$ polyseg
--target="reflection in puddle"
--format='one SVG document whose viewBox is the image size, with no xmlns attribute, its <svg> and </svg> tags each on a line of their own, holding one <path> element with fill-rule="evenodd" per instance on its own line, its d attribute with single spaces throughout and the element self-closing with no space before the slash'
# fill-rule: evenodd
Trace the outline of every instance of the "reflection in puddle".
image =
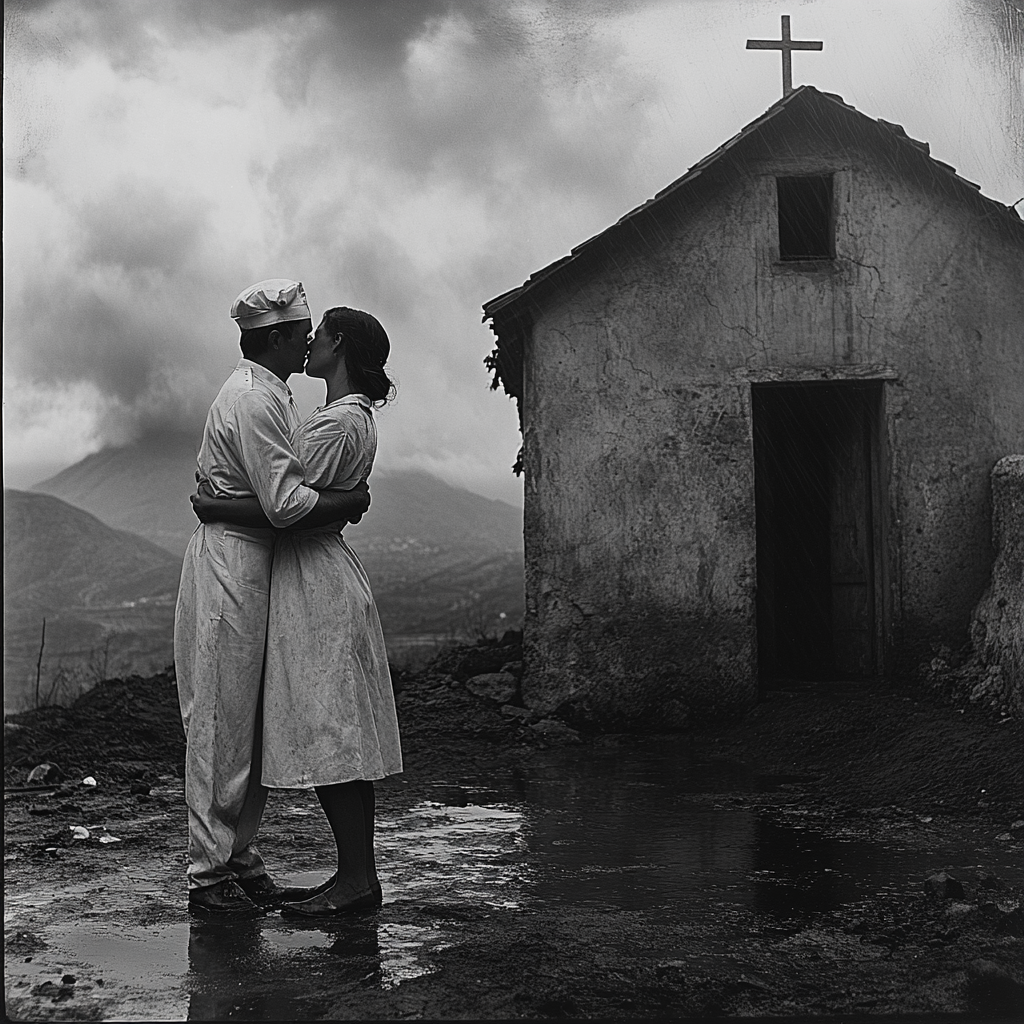
<svg viewBox="0 0 1024 1024">
<path fill-rule="evenodd" d="M 188 968 L 187 947 L 189 927 L 186 923 L 148 927 L 124 927 L 90 919 L 49 928 L 39 933 L 48 946 L 28 958 L 6 959 L 7 998 L 26 996 L 33 987 L 49 982 L 55 985 L 68 976 L 74 978 L 74 993 L 77 1007 L 87 1006 L 114 993 L 130 1015 L 120 1019 L 136 1019 L 129 1008 L 137 1004 L 145 1006 L 145 1019 L 181 1019 L 184 996 L 183 980 Z"/>
<path fill-rule="evenodd" d="M 735 763 L 692 763 L 680 741 L 649 740 L 547 751 L 533 758 L 526 768 L 499 778 L 457 780 L 435 786 L 436 797 L 378 821 L 378 848 L 386 901 L 381 913 L 299 924 L 275 915 L 248 922 L 185 922 L 179 880 L 147 877 L 145 863 L 55 892 L 10 893 L 4 905 L 8 931 L 31 930 L 41 941 L 28 956 L 6 958 L 8 997 L 26 997 L 34 986 L 76 975 L 76 1009 L 93 1002 L 106 1017 L 272 1020 L 323 1018 L 343 993 L 388 990 L 438 970 L 438 954 L 460 940 L 461 921 L 479 921 L 506 909 L 564 906 L 602 910 L 641 910 L 652 919 L 713 926 L 725 910 L 741 907 L 782 920 L 828 910 L 909 884 L 937 866 L 973 864 L 978 849 L 913 849 L 823 833 L 802 825 L 794 807 L 785 820 L 734 800 L 735 794 L 763 792 L 807 781 L 790 777 L 759 778 Z M 147 927 L 114 925 L 113 920 L 141 920 L 144 906 L 157 909 L 162 924 Z M 317 884 L 328 872 L 306 872 L 281 879 L 292 884 Z M 43 927 L 33 923 L 55 907 L 67 923 Z M 293 808 L 280 812 L 298 817 L 314 812 Z M 1009 879 L 1021 870 L 1000 864 Z"/>
<path fill-rule="evenodd" d="M 424 955 L 428 951 L 437 952 L 448 947 L 450 943 L 441 941 L 439 929 L 407 924 L 383 924 L 378 931 L 381 951 L 382 987 L 393 988 L 405 981 L 430 973 L 433 969 Z"/>
<path fill-rule="evenodd" d="M 389 865 L 388 892 L 399 898 L 426 902 L 438 908 L 468 903 L 477 907 L 512 908 L 519 906 L 521 890 L 530 869 L 523 863 L 527 846 L 523 829 L 525 812 L 504 806 L 449 806 L 432 802 L 423 802 L 398 819 L 378 825 L 379 862 Z"/>
</svg>

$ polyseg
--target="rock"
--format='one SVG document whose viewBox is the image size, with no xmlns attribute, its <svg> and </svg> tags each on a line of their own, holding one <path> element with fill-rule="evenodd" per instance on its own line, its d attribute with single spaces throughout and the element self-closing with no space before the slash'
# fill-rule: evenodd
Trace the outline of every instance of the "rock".
<svg viewBox="0 0 1024 1024">
<path fill-rule="evenodd" d="M 21 955 L 34 953 L 40 950 L 47 948 L 48 944 L 30 931 L 17 931 L 5 941 L 5 952 L 9 955 Z"/>
<path fill-rule="evenodd" d="M 962 902 L 953 902 L 945 909 L 945 916 L 951 923 L 963 925 L 971 918 L 980 914 L 980 907 L 973 904 Z"/>
<path fill-rule="evenodd" d="M 1001 912 L 996 921 L 995 929 L 996 934 L 1014 937 L 1024 937 L 1024 913 L 1019 905 L 1009 912 Z"/>
<path fill-rule="evenodd" d="M 465 685 L 468 690 L 476 695 L 493 701 L 499 704 L 508 704 L 518 698 L 518 681 L 511 673 L 497 672 L 477 675 L 472 677 L 466 681 Z"/>
<path fill-rule="evenodd" d="M 84 826 L 69 826 L 73 840 L 88 840 L 92 837 L 89 829 Z"/>
<path fill-rule="evenodd" d="M 458 648 L 443 652 L 431 663 L 430 670 L 453 675 L 460 681 L 465 681 L 479 674 L 497 673 L 502 666 L 522 657 L 521 648 L 508 645 L 495 645 L 486 644 L 476 647 Z"/>
<path fill-rule="evenodd" d="M 34 995 L 49 998 L 56 1002 L 63 1001 L 72 997 L 74 991 L 73 986 L 57 985 L 50 981 L 47 981 L 33 987 L 30 992 Z"/>
<path fill-rule="evenodd" d="M 966 895 L 961 883 L 946 872 L 939 872 L 928 877 L 924 883 L 927 889 L 941 898 L 948 899 L 962 899 Z"/>
<path fill-rule="evenodd" d="M 511 661 L 503 665 L 500 670 L 503 673 L 508 673 L 514 676 L 518 679 L 521 679 L 523 672 L 523 663 L 520 659 L 516 661 Z"/>
<path fill-rule="evenodd" d="M 151 789 L 149 785 L 142 782 L 133 782 L 130 787 L 130 793 L 133 795 L 139 795 L 146 796 L 150 795 Z"/>
<path fill-rule="evenodd" d="M 525 723 L 526 721 L 530 719 L 533 713 L 530 709 L 509 704 L 503 704 L 500 709 L 501 713 L 507 717 L 516 719 Z"/>
<path fill-rule="evenodd" d="M 977 880 L 979 887 L 983 889 L 996 890 L 1002 888 L 1002 881 L 993 873 L 985 871 L 978 872 Z"/>
<path fill-rule="evenodd" d="M 27 778 L 27 785 L 54 785 L 58 783 L 62 780 L 62 774 L 59 768 L 54 764 L 46 762 L 35 766 L 30 772 Z"/>
<path fill-rule="evenodd" d="M 530 726 L 532 730 L 550 742 L 559 743 L 579 743 L 581 739 L 580 734 L 565 723 L 557 719 L 549 718 L 541 720 Z"/>
<path fill-rule="evenodd" d="M 977 1014 L 992 1015 L 1019 1014 L 1024 1008 L 1024 985 L 1005 969 L 990 960 L 977 959 L 967 967 L 967 997 L 969 1010 Z"/>
</svg>

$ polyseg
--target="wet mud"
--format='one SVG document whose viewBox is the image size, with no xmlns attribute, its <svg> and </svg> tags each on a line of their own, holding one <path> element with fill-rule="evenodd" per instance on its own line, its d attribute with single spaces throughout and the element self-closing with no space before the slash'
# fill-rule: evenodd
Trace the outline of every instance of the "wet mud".
<svg viewBox="0 0 1024 1024">
<path fill-rule="evenodd" d="M 406 680 L 399 712 L 416 723 L 408 731 L 407 772 L 378 784 L 378 858 L 386 899 L 381 911 L 325 922 L 294 922 L 273 913 L 250 922 L 208 922 L 187 913 L 184 882 L 185 808 L 175 752 L 145 759 L 145 746 L 121 737 L 131 759 L 113 759 L 117 731 L 139 701 L 157 719 L 152 683 L 119 684 L 78 717 L 98 733 L 91 748 L 84 727 L 63 747 L 43 716 L 19 716 L 7 752 L 8 787 L 28 771 L 18 760 L 64 756 L 65 781 L 48 793 L 9 793 L 5 805 L 5 977 L 8 1016 L 23 1020 L 605 1018 L 742 1016 L 765 1017 L 931 1015 L 1019 1019 L 1022 1012 L 1024 837 L 1017 723 L 999 724 L 976 711 L 920 704 L 893 690 L 770 693 L 743 723 L 701 734 L 580 737 L 503 721 L 504 737 L 492 735 L 494 708 L 472 702 L 449 673 L 442 680 Z M 302 884 L 319 881 L 332 870 L 330 837 L 312 793 L 273 792 L 259 843 L 276 878 Z M 945 754 L 953 738 L 973 755 L 961 764 Z M 823 728 L 852 739 L 819 743 Z M 899 720 L 901 743 L 893 743 L 888 729 Z M 87 767 L 99 784 L 81 785 Z"/>
</svg>

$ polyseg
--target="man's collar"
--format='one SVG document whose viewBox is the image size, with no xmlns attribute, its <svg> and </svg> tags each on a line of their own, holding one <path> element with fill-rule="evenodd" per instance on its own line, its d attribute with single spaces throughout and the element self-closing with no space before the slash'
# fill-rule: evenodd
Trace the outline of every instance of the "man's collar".
<svg viewBox="0 0 1024 1024">
<path fill-rule="evenodd" d="M 290 398 L 292 393 L 286 382 L 261 364 L 243 357 L 237 365 L 236 369 L 248 369 L 260 380 L 270 385 L 284 390 Z"/>
</svg>

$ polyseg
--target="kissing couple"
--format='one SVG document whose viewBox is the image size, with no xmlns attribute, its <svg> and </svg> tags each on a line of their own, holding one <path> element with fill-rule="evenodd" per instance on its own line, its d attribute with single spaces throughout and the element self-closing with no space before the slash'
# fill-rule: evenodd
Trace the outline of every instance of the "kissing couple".
<svg viewBox="0 0 1024 1024">
<path fill-rule="evenodd" d="M 198 491 L 191 500 L 200 522 L 185 553 L 175 613 L 174 652 L 179 701 L 186 738 L 185 797 L 189 809 L 188 880 L 190 909 L 202 914 L 252 916 L 274 907 L 291 916 L 321 919 L 379 907 L 383 899 L 374 856 L 375 780 L 403 771 L 399 731 L 383 635 L 366 573 L 342 533 L 369 508 L 368 480 L 378 445 L 374 411 L 394 396 L 395 388 L 384 367 L 391 351 L 388 335 L 373 315 L 347 307 L 328 308 L 315 330 L 301 282 L 274 278 L 245 288 L 232 305 L 242 356 L 209 410 L 198 455 Z M 337 845 L 337 870 L 325 883 L 311 888 L 285 887 L 273 881 L 254 843 L 270 789 L 315 789 Z M 302 422 L 287 384 L 290 374 L 303 372 L 326 382 L 325 403 Z"/>
</svg>

